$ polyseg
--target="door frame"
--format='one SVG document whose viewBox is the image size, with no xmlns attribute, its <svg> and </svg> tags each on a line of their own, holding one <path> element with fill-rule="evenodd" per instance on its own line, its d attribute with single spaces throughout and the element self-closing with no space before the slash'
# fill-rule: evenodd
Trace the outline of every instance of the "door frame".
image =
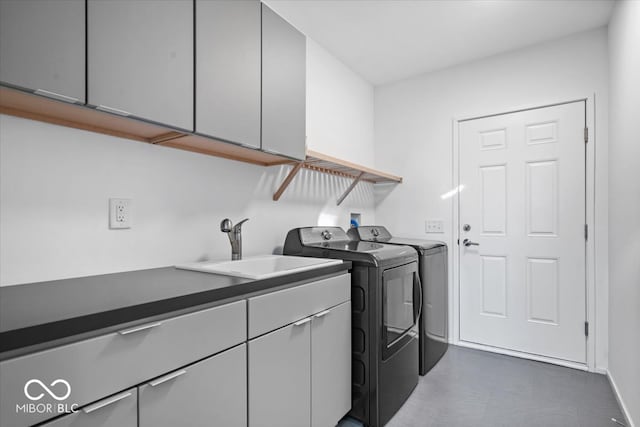
<svg viewBox="0 0 640 427">
<path fill-rule="evenodd" d="M 557 100 L 542 104 L 529 104 L 506 110 L 498 111 L 494 110 L 456 116 L 452 120 L 452 188 L 457 189 L 460 184 L 459 173 L 459 156 L 460 152 L 459 129 L 460 122 L 492 116 L 548 107 L 576 102 L 585 102 L 585 119 L 588 130 L 588 141 L 585 152 L 585 189 L 586 193 L 585 214 L 588 231 L 588 237 L 585 247 L 585 275 L 586 279 L 585 288 L 585 319 L 589 324 L 589 335 L 586 339 L 586 364 L 570 362 L 553 358 L 472 343 L 460 340 L 460 247 L 458 243 L 460 222 L 459 213 L 459 198 L 456 194 L 452 199 L 452 227 L 451 232 L 452 240 L 451 245 L 456 250 L 451 250 L 452 258 L 452 285 L 449 290 L 449 306 L 450 342 L 456 345 L 494 352 L 594 372 L 596 371 L 596 298 L 595 279 L 596 275 L 595 242 L 596 231 L 595 226 L 595 164 L 596 132 L 595 109 L 596 93 L 585 96 L 579 96 L 572 98 Z"/>
</svg>

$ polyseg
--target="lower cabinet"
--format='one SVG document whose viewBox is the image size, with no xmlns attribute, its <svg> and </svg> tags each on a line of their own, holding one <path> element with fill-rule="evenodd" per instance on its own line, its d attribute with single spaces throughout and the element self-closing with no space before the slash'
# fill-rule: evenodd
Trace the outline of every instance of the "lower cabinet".
<svg viewBox="0 0 640 427">
<path fill-rule="evenodd" d="M 312 318 L 311 339 L 311 368 L 312 382 L 311 427 L 333 427 L 351 408 L 351 369 L 352 365 L 351 350 L 351 302 L 346 302 L 323 312 L 317 314 Z"/>
<path fill-rule="evenodd" d="M 351 408 L 351 303 L 347 301 L 339 305 L 312 315 L 297 322 L 249 341 L 249 427 L 334 427 Z"/>
<path fill-rule="evenodd" d="M 50 422 L 41 425 L 41 427 L 137 427 L 137 389 L 133 388 L 109 397 L 89 405 L 72 414 L 67 415 Z"/>
<path fill-rule="evenodd" d="M 141 325 L 87 340 L 2 362 L 3 388 L 0 397 L 0 424 L 15 427 L 34 425 L 42 427 L 303 427 L 334 427 L 351 408 L 351 325 L 350 274 L 342 274 L 220 306 L 153 323 Z M 9 417 L 13 401 L 26 392 L 24 379 L 31 376 L 55 383 L 51 378 L 66 378 L 70 409 L 82 404 L 76 412 L 63 415 L 44 423 L 48 414 L 37 414 L 36 418 Z"/>
<path fill-rule="evenodd" d="M 249 422 L 251 427 L 309 427 L 311 384 L 310 362 L 311 352 L 311 326 L 309 320 L 295 323 L 250 341 L 249 342 Z"/>
<path fill-rule="evenodd" d="M 159 377 L 139 387 L 139 427 L 202 427 L 206 426 L 247 427 L 247 388 L 246 365 L 246 343 L 194 364 Z"/>
</svg>

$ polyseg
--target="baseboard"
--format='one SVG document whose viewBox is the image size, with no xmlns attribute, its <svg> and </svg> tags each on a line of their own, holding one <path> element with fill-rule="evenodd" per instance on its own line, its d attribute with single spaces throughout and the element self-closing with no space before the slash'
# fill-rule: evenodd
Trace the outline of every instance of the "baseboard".
<svg viewBox="0 0 640 427">
<path fill-rule="evenodd" d="M 606 375 L 612 388 L 614 395 L 616 399 L 625 419 L 625 423 L 627 427 L 636 427 L 636 425 L 632 419 L 628 410 L 621 395 L 614 379 L 609 371 L 607 371 Z"/>
<path fill-rule="evenodd" d="M 593 372 L 604 375 L 606 376 L 608 372 L 606 368 L 596 367 Z"/>
<path fill-rule="evenodd" d="M 468 342 L 460 340 L 455 344 L 459 346 L 496 353 L 531 360 L 547 363 L 580 370 L 587 371 L 588 367 L 584 364 L 543 356 L 500 348 Z"/>
</svg>

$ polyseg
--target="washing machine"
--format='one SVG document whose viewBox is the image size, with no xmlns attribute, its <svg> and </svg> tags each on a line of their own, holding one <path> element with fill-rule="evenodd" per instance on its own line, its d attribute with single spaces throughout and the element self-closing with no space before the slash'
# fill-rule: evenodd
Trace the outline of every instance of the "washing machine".
<svg viewBox="0 0 640 427">
<path fill-rule="evenodd" d="M 448 292 L 447 247 L 444 242 L 428 240 L 395 237 L 383 226 L 362 226 L 349 229 L 348 235 L 355 240 L 413 247 L 419 253 L 419 269 L 423 290 L 423 307 L 419 327 L 419 369 L 420 375 L 425 375 L 440 359 L 445 353 L 448 347 Z"/>
</svg>

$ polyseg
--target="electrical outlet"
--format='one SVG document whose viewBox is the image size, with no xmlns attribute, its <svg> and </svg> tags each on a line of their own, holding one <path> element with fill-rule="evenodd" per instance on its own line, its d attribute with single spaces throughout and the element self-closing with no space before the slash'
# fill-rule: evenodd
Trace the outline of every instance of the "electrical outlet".
<svg viewBox="0 0 640 427">
<path fill-rule="evenodd" d="M 425 220 L 425 233 L 444 233 L 444 221 L 440 219 L 429 219 Z"/>
<path fill-rule="evenodd" d="M 113 198 L 109 200 L 109 229 L 127 229 L 131 228 L 132 220 L 131 203 L 131 199 L 119 199 Z"/>
</svg>

